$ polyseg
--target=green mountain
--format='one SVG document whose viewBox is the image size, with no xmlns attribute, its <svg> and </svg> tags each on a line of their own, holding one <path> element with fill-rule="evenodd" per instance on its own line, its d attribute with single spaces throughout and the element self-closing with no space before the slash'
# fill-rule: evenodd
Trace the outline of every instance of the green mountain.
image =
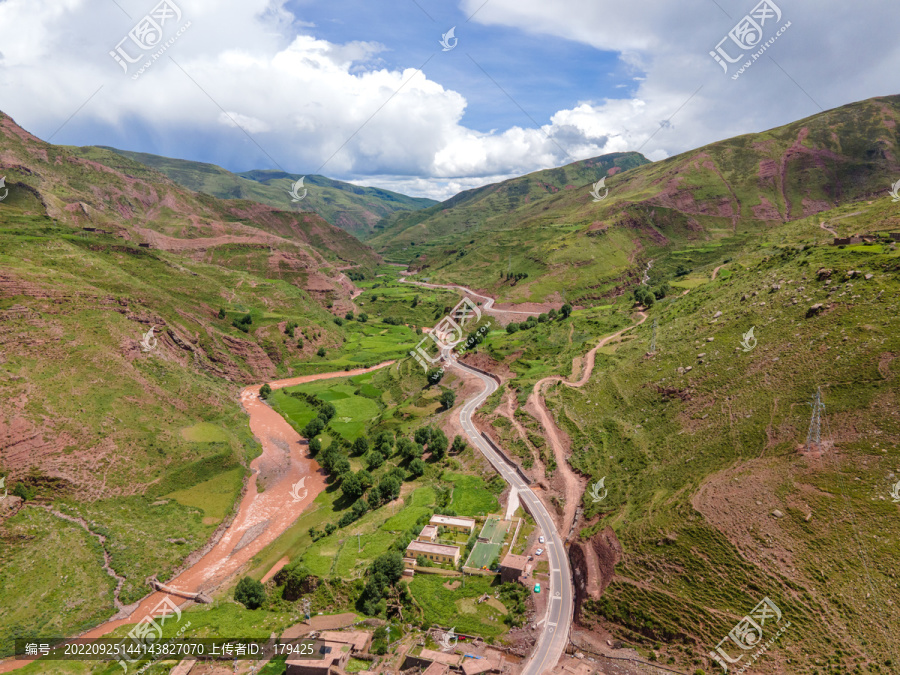
<svg viewBox="0 0 900 675">
<path fill-rule="evenodd" d="M 316 175 L 304 176 L 271 170 L 256 170 L 239 173 L 232 173 L 216 165 L 109 148 L 104 148 L 157 170 L 184 187 L 223 199 L 240 199 L 251 200 L 288 211 L 317 214 L 330 223 L 364 240 L 375 231 L 375 226 L 384 218 L 398 212 L 414 211 L 434 205 L 435 200 L 411 197 L 380 188 L 364 187 Z M 307 195 L 299 202 L 293 202 L 290 194 L 293 184 L 302 178 Z"/>
<path fill-rule="evenodd" d="M 392 261 L 409 262 L 431 281 L 465 283 L 512 302 L 566 299 L 581 304 L 604 302 L 641 277 L 647 262 L 655 259 L 654 269 L 666 263 L 659 258 L 674 248 L 735 246 L 785 223 L 810 218 L 843 204 L 854 203 L 865 211 L 869 200 L 882 195 L 900 174 L 897 125 L 900 120 L 900 97 L 892 96 L 852 104 L 772 130 L 722 141 L 652 164 L 643 163 L 636 154 L 612 159 L 631 162 L 606 179 L 607 196 L 597 203 L 591 195 L 591 184 L 608 173 L 610 158 L 582 162 L 471 191 L 418 213 L 396 215 L 370 244 Z"/>
</svg>

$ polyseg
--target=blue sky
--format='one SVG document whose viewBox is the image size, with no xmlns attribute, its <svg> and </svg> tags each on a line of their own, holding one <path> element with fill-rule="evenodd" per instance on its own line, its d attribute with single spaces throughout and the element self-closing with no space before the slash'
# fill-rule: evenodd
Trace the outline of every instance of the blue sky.
<svg viewBox="0 0 900 675">
<path fill-rule="evenodd" d="M 899 12 L 886 12 L 880 0 L 695 0 L 616 3 L 604 0 L 398 0 L 392 3 L 349 0 L 0 0 L 0 108 L 36 136 L 59 144 L 104 145 L 218 164 L 234 171 L 274 167 L 302 175 L 319 172 L 335 178 L 443 200 L 464 189 L 610 152 L 637 150 L 654 161 L 728 137 L 768 129 L 857 100 L 900 92 Z M 737 67 L 755 50 L 730 41 L 729 32 L 754 14 L 760 17 L 765 56 L 741 73 Z M 161 41 L 149 46 L 130 41 L 129 32 L 160 8 L 166 2 L 159 30 L 138 33 Z M 458 44 L 452 51 L 441 51 L 440 36 L 455 25 Z M 724 70 L 709 53 L 717 49 L 736 60 Z M 151 57 L 160 44 L 167 45 L 156 61 Z"/>
</svg>

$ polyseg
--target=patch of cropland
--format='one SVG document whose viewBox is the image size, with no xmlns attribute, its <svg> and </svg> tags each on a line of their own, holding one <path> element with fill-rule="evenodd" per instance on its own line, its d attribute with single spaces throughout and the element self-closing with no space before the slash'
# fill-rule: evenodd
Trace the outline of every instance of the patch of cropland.
<svg viewBox="0 0 900 675">
<path fill-rule="evenodd" d="M 900 97 L 892 96 L 851 104 L 776 129 L 726 140 L 648 165 L 639 155 L 607 156 L 469 191 L 425 211 L 395 216 L 383 233 L 368 242 L 391 260 L 407 262 L 435 283 L 461 283 L 512 302 L 566 301 L 579 305 L 604 304 L 641 279 L 647 263 L 674 249 L 718 249 L 722 254 L 774 229 L 850 203 L 864 207 L 877 195 L 884 195 L 900 171 L 897 124 L 900 113 Z M 591 194 L 592 184 L 608 175 L 599 203 Z"/>
<path fill-rule="evenodd" d="M 843 248 L 821 241 L 828 235 L 808 220 L 787 225 L 726 261 L 719 259 L 714 280 L 712 264 L 691 272 L 690 292 L 671 294 L 651 306 L 648 321 L 598 352 L 593 376 L 582 389 L 551 384 L 546 398 L 563 433 L 570 464 L 593 484 L 605 478 L 598 500 L 585 492 L 581 532 L 574 545 L 580 626 L 632 645 L 645 656 L 687 671 L 719 672 L 709 654 L 766 596 L 779 607 L 784 619 L 764 626 L 766 641 L 790 620 L 790 627 L 755 665 L 761 672 L 823 673 L 834 672 L 888 673 L 895 669 L 900 641 L 896 617 L 900 514 L 890 491 L 900 479 L 900 390 L 898 383 L 900 260 L 896 245 L 885 241 Z M 896 220 L 889 198 L 882 198 L 867 221 L 856 215 L 855 226 L 871 231 Z M 822 396 L 821 443 L 816 452 L 804 452 L 817 390 Z M 732 659 L 746 653 L 727 638 L 722 646 Z M 503 353 L 502 339 L 491 345 L 493 354 Z M 650 353 L 656 323 L 656 352 Z"/>
<path fill-rule="evenodd" d="M 223 199 L 250 200 L 285 210 L 317 214 L 330 223 L 363 240 L 377 232 L 381 220 L 398 212 L 414 211 L 429 207 L 437 203 L 432 199 L 411 197 L 379 188 L 359 186 L 317 175 L 302 176 L 273 170 L 257 170 L 239 173 L 233 173 L 215 165 L 111 148 L 103 148 L 162 172 L 179 185 Z M 302 178 L 303 184 L 296 193 L 303 198 L 296 202 L 291 193 L 294 184 Z"/>
</svg>

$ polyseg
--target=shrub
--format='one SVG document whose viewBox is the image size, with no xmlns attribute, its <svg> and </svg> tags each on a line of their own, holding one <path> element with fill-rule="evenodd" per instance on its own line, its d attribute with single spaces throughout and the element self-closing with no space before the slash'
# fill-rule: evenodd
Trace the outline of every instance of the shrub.
<svg viewBox="0 0 900 675">
<path fill-rule="evenodd" d="M 295 321 L 289 321 L 286 325 L 284 331 L 285 335 L 293 337 L 294 332 L 298 325 Z"/>
<path fill-rule="evenodd" d="M 319 347 L 319 348 L 316 353 L 317 353 L 317 356 L 321 357 L 325 357 L 326 353 L 326 351 L 324 347 Z"/>
<path fill-rule="evenodd" d="M 420 458 L 415 458 L 410 462 L 409 467 L 410 474 L 414 477 L 419 477 L 423 475 L 426 469 L 425 462 Z"/>
<path fill-rule="evenodd" d="M 691 273 L 692 270 L 688 268 L 683 264 L 679 264 L 676 269 L 675 274 L 680 277 L 682 276 L 686 276 Z"/>
<path fill-rule="evenodd" d="M 272 390 L 269 384 L 265 382 L 260 389 L 259 394 L 260 398 L 267 399 L 271 394 Z"/>
<path fill-rule="evenodd" d="M 560 315 L 562 319 L 566 319 L 570 316 L 572 311 L 572 306 L 567 303 L 562 306 L 560 310 Z"/>
<path fill-rule="evenodd" d="M 508 334 L 513 334 L 519 331 L 520 327 L 521 326 L 517 323 L 511 323 L 506 326 L 506 330 Z"/>
<path fill-rule="evenodd" d="M 460 454 L 466 449 L 467 445 L 465 440 L 461 436 L 457 435 L 454 439 L 451 448 L 451 454 Z"/>
<path fill-rule="evenodd" d="M 421 427 L 414 432 L 414 438 L 415 442 L 423 445 L 427 445 L 430 439 L 431 435 L 431 427 Z"/>
<path fill-rule="evenodd" d="M 335 324 L 339 326 L 343 326 L 344 325 L 344 321 L 342 318 L 338 317 L 334 317 L 333 321 L 334 321 Z"/>
<path fill-rule="evenodd" d="M 358 321 L 361 322 L 367 322 L 369 316 L 365 313 L 360 313 L 358 316 Z"/>
<path fill-rule="evenodd" d="M 255 609 L 261 606 L 265 602 L 266 596 L 264 587 L 261 583 L 247 576 L 240 580 L 235 589 L 234 594 L 234 598 L 248 609 Z"/>
<path fill-rule="evenodd" d="M 429 385 L 437 385 L 443 377 L 444 373 L 443 369 L 439 368 L 432 368 L 427 371 L 426 376 Z"/>
<path fill-rule="evenodd" d="M 345 315 L 345 319 L 349 321 L 355 320 L 354 319 L 354 314 L 352 311 L 348 311 Z"/>
<path fill-rule="evenodd" d="M 455 400 L 455 395 L 453 391 L 447 390 L 441 393 L 440 399 L 439 399 L 444 409 L 448 410 L 454 406 Z"/>
<path fill-rule="evenodd" d="M 218 313 L 218 318 L 221 320 L 226 318 L 226 314 L 224 309 L 222 308 L 221 307 Z"/>
<path fill-rule="evenodd" d="M 24 501 L 28 501 L 34 498 L 36 490 L 22 482 L 17 482 L 13 488 L 11 494 L 22 499 Z"/>
<path fill-rule="evenodd" d="M 291 601 L 295 601 L 302 596 L 307 579 L 313 576 L 307 568 L 298 561 L 285 566 L 275 576 L 275 583 L 284 587 L 282 597 L 286 600 Z"/>
</svg>

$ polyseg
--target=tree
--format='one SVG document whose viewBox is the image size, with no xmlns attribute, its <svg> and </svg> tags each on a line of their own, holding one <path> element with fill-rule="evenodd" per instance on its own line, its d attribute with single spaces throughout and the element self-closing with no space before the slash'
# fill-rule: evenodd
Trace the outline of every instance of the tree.
<svg viewBox="0 0 900 675">
<path fill-rule="evenodd" d="M 352 311 L 348 311 L 345 315 L 345 319 L 349 321 L 355 320 L 354 319 L 354 314 Z"/>
<path fill-rule="evenodd" d="M 416 458 L 421 456 L 421 452 L 419 452 L 416 444 L 407 438 L 402 437 L 398 440 L 397 445 L 398 453 L 403 461 L 411 461 Z"/>
<path fill-rule="evenodd" d="M 683 264 L 679 264 L 676 269 L 675 276 L 685 276 L 689 274 L 692 270 L 688 268 Z"/>
<path fill-rule="evenodd" d="M 552 308 L 548 314 L 548 315 L 551 320 L 555 320 L 557 318 L 558 314 L 556 310 Z"/>
<path fill-rule="evenodd" d="M 448 410 L 454 406 L 455 400 L 455 396 L 454 392 L 449 390 L 445 390 L 441 395 L 439 399 L 444 409 Z"/>
<path fill-rule="evenodd" d="M 364 436 L 359 436 L 354 442 L 352 446 L 352 454 L 359 456 L 363 455 L 367 452 L 369 448 L 369 444 L 368 439 Z"/>
<path fill-rule="evenodd" d="M 318 417 L 322 419 L 324 426 L 334 417 L 336 413 L 336 409 L 332 403 L 328 402 L 323 402 L 320 406 L 318 410 Z"/>
<path fill-rule="evenodd" d="M 390 431 L 382 431 L 376 436 L 374 444 L 375 448 L 379 452 L 386 457 L 388 457 L 393 453 L 395 437 Z"/>
<path fill-rule="evenodd" d="M 340 457 L 332 463 L 332 473 L 338 476 L 342 476 L 351 475 L 351 466 L 348 459 L 345 457 Z"/>
<path fill-rule="evenodd" d="M 454 438 L 451 448 L 451 454 L 460 454 L 466 449 L 467 445 L 465 440 L 461 436 L 457 435 Z"/>
<path fill-rule="evenodd" d="M 260 398 L 264 399 L 264 400 L 268 398 L 271 394 L 272 390 L 269 384 L 265 382 L 260 389 L 259 394 Z"/>
<path fill-rule="evenodd" d="M 428 447 L 428 448 L 432 455 L 437 460 L 443 459 L 448 447 L 448 440 L 445 434 L 439 429 L 433 429 Z"/>
<path fill-rule="evenodd" d="M 276 584 L 284 586 L 282 594 L 283 599 L 290 601 L 296 601 L 302 596 L 307 578 L 313 576 L 308 569 L 300 561 L 296 561 L 287 565 L 278 572 L 275 576 L 275 580 Z"/>
<path fill-rule="evenodd" d="M 321 450 L 321 442 L 319 438 L 313 438 L 309 440 L 308 445 L 309 451 L 311 456 L 316 456 Z"/>
<path fill-rule="evenodd" d="M 375 449 L 369 452 L 366 458 L 366 463 L 369 470 L 374 470 L 378 468 L 384 464 L 385 459 L 383 455 Z"/>
<path fill-rule="evenodd" d="M 341 485 L 341 489 L 344 496 L 351 500 L 355 500 L 362 496 L 365 491 L 362 486 L 358 476 L 354 474 L 351 474 L 344 477 Z"/>
<path fill-rule="evenodd" d="M 248 609 L 256 609 L 262 605 L 266 599 L 265 589 L 261 583 L 245 575 L 238 583 L 234 592 L 234 598 Z"/>
<path fill-rule="evenodd" d="M 306 438 L 309 439 L 313 438 L 321 433 L 325 426 L 321 418 L 316 417 L 307 424 L 301 431 L 301 435 Z"/>
<path fill-rule="evenodd" d="M 299 326 L 295 321 L 289 321 L 286 325 L 284 331 L 285 335 L 290 336 L 288 337 L 293 337 L 295 329 Z"/>
<path fill-rule="evenodd" d="M 431 435 L 431 427 L 421 427 L 414 432 L 414 436 L 415 442 L 423 445 L 427 445 L 430 439 Z"/>
<path fill-rule="evenodd" d="M 218 313 L 218 318 L 221 320 L 226 318 L 226 314 L 224 309 L 222 308 L 221 307 Z"/>
<path fill-rule="evenodd" d="M 429 385 L 437 385 L 443 377 L 444 372 L 442 368 L 430 368 L 426 373 L 426 377 Z"/>
<path fill-rule="evenodd" d="M 339 317 L 335 317 L 333 320 L 335 324 L 339 326 L 343 326 L 344 322 L 344 320 L 343 319 Z"/>
<path fill-rule="evenodd" d="M 420 458 L 414 458 L 409 464 L 409 470 L 413 477 L 419 477 L 423 475 L 426 469 L 426 465 L 424 461 Z"/>
<path fill-rule="evenodd" d="M 321 357 L 325 357 L 326 353 L 326 351 L 324 347 L 320 347 L 317 351 L 317 356 Z"/>
<path fill-rule="evenodd" d="M 572 311 L 572 306 L 567 303 L 562 306 L 560 310 L 560 315 L 562 319 L 566 319 L 570 316 Z"/>
<path fill-rule="evenodd" d="M 538 318 L 538 322 L 540 323 L 544 323 L 548 322 L 550 317 L 547 313 L 541 313 Z"/>
<path fill-rule="evenodd" d="M 369 316 L 365 313 L 360 313 L 358 316 L 358 321 L 363 323 L 367 322 Z"/>
<path fill-rule="evenodd" d="M 368 489 L 374 485 L 374 478 L 370 472 L 365 469 L 360 469 L 356 475 L 360 482 L 364 490 Z"/>
<path fill-rule="evenodd" d="M 29 486 L 22 482 L 17 482 L 11 491 L 11 495 L 18 497 L 24 501 L 28 501 L 34 498 L 36 492 L 34 488 Z"/>
<path fill-rule="evenodd" d="M 396 551 L 391 551 L 377 557 L 374 561 L 372 567 L 374 574 L 382 574 L 389 584 L 393 585 L 399 581 L 402 576 L 404 567 L 402 554 Z"/>
<path fill-rule="evenodd" d="M 413 308 L 417 307 L 417 306 L 419 302 L 419 297 L 420 296 L 416 295 L 413 300 L 411 304 L 412 309 Z"/>
<path fill-rule="evenodd" d="M 512 322 L 514 323 L 511 323 L 506 326 L 506 330 L 508 334 L 513 334 L 519 331 L 520 327 L 518 323 Z"/>
<path fill-rule="evenodd" d="M 387 475 L 379 483 L 377 489 L 382 502 L 387 502 L 397 498 L 399 496 L 401 487 L 401 481 L 393 475 Z"/>
</svg>

